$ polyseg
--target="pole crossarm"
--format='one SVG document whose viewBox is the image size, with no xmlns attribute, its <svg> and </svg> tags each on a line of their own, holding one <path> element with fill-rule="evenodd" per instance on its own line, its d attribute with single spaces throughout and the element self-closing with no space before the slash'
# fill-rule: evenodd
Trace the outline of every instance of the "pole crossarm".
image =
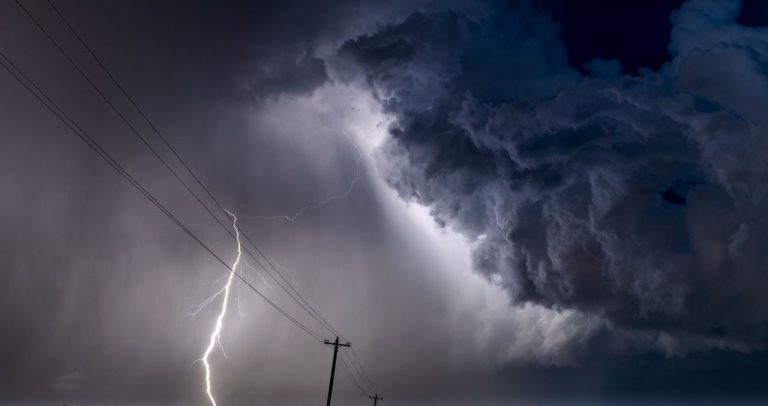
<svg viewBox="0 0 768 406">
<path fill-rule="evenodd" d="M 333 388 L 335 371 L 337 358 L 339 347 L 351 347 L 351 343 L 339 343 L 339 337 L 337 336 L 333 342 L 324 339 L 324 344 L 331 346 L 333 346 L 333 359 L 328 393 L 326 406 L 330 406 L 331 404 L 332 392 Z"/>
</svg>

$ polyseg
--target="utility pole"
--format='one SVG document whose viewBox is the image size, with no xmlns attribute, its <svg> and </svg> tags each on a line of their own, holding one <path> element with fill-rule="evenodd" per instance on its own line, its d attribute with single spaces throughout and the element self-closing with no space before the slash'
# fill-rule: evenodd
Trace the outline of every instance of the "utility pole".
<svg viewBox="0 0 768 406">
<path fill-rule="evenodd" d="M 377 394 L 373 395 L 375 396 L 369 396 L 369 399 L 372 399 L 374 401 L 373 405 L 376 406 L 378 400 L 383 400 L 383 397 L 382 397 Z"/>
<path fill-rule="evenodd" d="M 338 335 L 333 343 L 327 340 L 324 340 L 324 344 L 333 346 L 333 359 L 328 392 L 327 401 L 327 406 L 331 405 L 332 392 L 333 388 L 334 379 L 336 363 L 339 347 L 350 347 L 351 345 L 349 342 L 345 344 L 339 342 L 339 338 Z"/>
</svg>

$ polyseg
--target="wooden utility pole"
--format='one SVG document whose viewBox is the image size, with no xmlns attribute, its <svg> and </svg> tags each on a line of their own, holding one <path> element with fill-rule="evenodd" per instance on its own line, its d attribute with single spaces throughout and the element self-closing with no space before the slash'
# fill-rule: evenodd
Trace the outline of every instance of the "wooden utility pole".
<svg viewBox="0 0 768 406">
<path fill-rule="evenodd" d="M 331 404 L 332 392 L 333 388 L 335 371 L 337 356 L 339 347 L 350 347 L 351 345 L 349 342 L 345 344 L 339 342 L 339 338 L 338 335 L 333 343 L 327 340 L 324 340 L 324 344 L 333 346 L 333 359 L 331 372 L 328 393 L 326 406 L 330 406 Z"/>
<path fill-rule="evenodd" d="M 375 396 L 369 396 L 369 399 L 372 399 L 374 401 L 373 405 L 376 406 L 378 400 L 383 400 L 383 397 L 382 397 L 377 394 L 373 395 Z"/>
</svg>

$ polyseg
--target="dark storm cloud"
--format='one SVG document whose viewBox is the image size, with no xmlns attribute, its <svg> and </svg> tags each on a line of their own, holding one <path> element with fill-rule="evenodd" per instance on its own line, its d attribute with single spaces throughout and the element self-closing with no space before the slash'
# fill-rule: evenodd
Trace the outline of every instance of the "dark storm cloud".
<svg viewBox="0 0 768 406">
<path fill-rule="evenodd" d="M 619 61 L 593 61 L 590 77 L 571 68 L 554 22 L 528 7 L 490 7 L 471 13 L 414 14 L 402 22 L 346 42 L 339 54 L 354 61 L 395 122 L 378 158 L 388 181 L 402 196 L 429 206 L 435 219 L 476 240 L 473 253 L 475 269 L 506 287 L 515 303 L 532 302 L 557 308 L 576 309 L 602 317 L 620 328 L 666 334 L 670 341 L 701 338 L 718 345 L 761 347 L 768 341 L 768 298 L 764 293 L 768 260 L 766 209 L 766 129 L 768 38 L 763 30 L 738 25 L 739 2 L 690 1 L 672 15 L 671 59 L 659 72 L 643 71 L 639 76 L 619 76 Z"/>
<path fill-rule="evenodd" d="M 676 16 L 670 53 L 675 59 L 659 73 L 620 76 L 647 64 L 609 47 L 589 50 L 584 39 L 562 40 L 570 24 L 545 15 L 560 2 L 531 2 L 517 8 L 448 2 L 300 1 L 55 1 L 206 184 L 318 310 L 350 339 L 388 401 L 408 405 L 448 404 L 499 405 L 531 395 L 532 403 L 559 391 L 590 402 L 589 395 L 696 392 L 719 394 L 734 390 L 765 397 L 756 380 L 766 371 L 765 355 L 728 353 L 669 360 L 662 355 L 637 355 L 637 348 L 704 349 L 716 346 L 744 349 L 762 342 L 766 306 L 759 289 L 763 284 L 762 161 L 762 33 L 728 23 L 739 11 L 701 3 Z M 189 308 L 218 289 L 223 268 L 86 149 L 9 77 L 0 72 L 0 331 L 0 403 L 196 404 L 205 402 L 198 359 L 216 312 L 210 308 L 192 319 Z M 241 315 L 231 306 L 222 343 L 230 358 L 216 354 L 214 382 L 222 404 L 314 404 L 326 394 L 329 353 L 243 289 Z M 119 160 L 227 261 L 234 259 L 234 245 L 169 174 L 127 130 L 11 2 L 0 3 L 0 45 Z M 403 208 L 346 138 L 365 141 L 387 118 L 367 112 L 371 88 L 396 122 L 379 155 L 381 171 L 402 196 L 430 205 L 434 218 L 473 239 L 475 268 L 528 305 L 508 307 L 503 294 L 468 273 L 463 242 L 433 237 L 431 223 Z M 41 0 L 25 2 L 122 109 L 127 106 Z M 347 197 L 308 211 L 295 223 L 267 220 L 263 216 L 288 215 L 344 191 L 357 173 L 360 178 Z M 287 310 L 309 324 L 313 321 L 277 289 L 250 272 L 252 280 Z M 364 399 L 340 372 L 333 400 L 352 405 Z M 362 69 L 370 86 L 360 89 L 343 83 Z M 349 65 L 332 53 L 349 38 L 341 53 L 356 62 Z M 658 32 L 648 58 L 658 58 Z M 146 136 L 140 118 L 125 110 Z M 452 5 L 463 12 L 438 12 Z"/>
<path fill-rule="evenodd" d="M 263 69 L 248 85 L 249 93 L 258 98 L 264 94 L 270 95 L 275 94 L 308 94 L 318 87 L 326 83 L 328 77 L 323 59 L 306 54 L 302 54 L 289 59 L 284 59 L 275 65 Z"/>
</svg>

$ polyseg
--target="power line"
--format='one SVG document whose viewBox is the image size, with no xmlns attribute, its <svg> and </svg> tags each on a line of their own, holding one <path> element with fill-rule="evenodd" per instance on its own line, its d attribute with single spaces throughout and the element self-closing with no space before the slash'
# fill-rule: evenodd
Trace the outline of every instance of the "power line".
<svg viewBox="0 0 768 406">
<path fill-rule="evenodd" d="M 166 215 L 169 219 L 231 272 L 234 272 L 233 268 L 228 264 L 209 247 L 193 232 L 188 228 L 167 208 L 161 203 L 86 132 L 68 115 L 32 80 L 4 53 L 0 50 L 0 65 L 17 81 L 50 111 L 77 136 L 146 198 Z M 239 274 L 235 272 L 235 275 L 247 286 L 282 315 L 317 341 L 322 343 L 322 336 L 300 322 L 263 294 L 254 286 Z"/>
<path fill-rule="evenodd" d="M 372 393 L 376 391 L 368 384 L 366 382 L 360 373 L 357 369 L 353 364 L 351 357 L 347 356 L 344 361 L 349 371 L 353 376 L 360 386 L 362 388 L 368 393 Z"/>
<path fill-rule="evenodd" d="M 373 383 L 366 372 L 354 348 L 353 347 L 351 348 L 353 357 L 360 369 L 361 375 L 365 381 L 371 389 L 375 389 L 376 385 L 373 384 Z"/>
<path fill-rule="evenodd" d="M 362 366 L 353 351 L 353 355 L 351 356 L 348 355 L 348 359 L 347 360 L 353 372 L 355 372 L 360 379 L 359 379 L 369 391 L 374 392 L 375 390 L 374 385 L 366 377 L 365 371 L 363 370 Z"/>
<path fill-rule="evenodd" d="M 366 387 L 367 391 L 371 392 L 375 391 L 370 383 L 366 381 L 364 375 L 361 371 L 359 367 L 355 363 L 352 356 L 347 355 L 347 362 L 350 367 L 350 371 L 356 374 L 356 377 L 358 377 L 360 382 Z"/>
<path fill-rule="evenodd" d="M 359 390 L 364 396 L 369 396 L 369 392 L 364 389 L 350 371 L 349 367 L 347 366 L 345 361 L 343 357 L 339 358 L 342 368 L 342 369 L 353 383 Z"/>
<path fill-rule="evenodd" d="M 51 0 L 46 1 L 74 36 L 107 75 L 123 95 L 170 151 L 219 209 L 226 214 L 225 208 L 200 178 L 181 156 L 139 105 L 127 91 L 74 27 Z M 229 227 L 220 220 L 159 153 L 140 133 L 78 65 L 74 60 L 35 17 L 19 1 L 15 0 L 16 3 L 68 61 L 120 118 L 141 141 L 173 175 L 217 223 L 234 239 L 235 235 L 230 231 Z M 281 279 L 282 283 L 261 263 L 247 247 L 245 251 L 290 297 L 324 328 L 331 333 L 348 340 L 331 325 L 292 284 L 269 259 L 248 234 L 245 230 L 236 225 L 239 231 L 273 271 Z M 357 364 L 350 359 L 350 363 L 369 387 L 374 386 L 353 348 L 353 357 Z"/>
<path fill-rule="evenodd" d="M 173 175 L 217 223 L 234 239 L 235 237 L 231 230 L 211 210 L 149 142 L 130 122 L 109 99 L 67 52 L 23 4 L 16 0 L 17 4 L 56 48 L 130 129 L 153 154 Z M 139 113 L 165 145 L 222 212 L 226 213 L 224 207 L 175 149 L 149 118 L 106 66 L 53 3 L 47 1 L 68 28 L 108 76 L 130 103 Z M 263 270 L 301 307 L 324 328 L 333 334 L 341 336 L 327 321 L 282 274 L 255 243 L 245 230 L 238 226 L 238 230 L 273 271 L 268 270 L 255 255 L 246 247 L 245 251 L 256 263 Z M 272 272 L 279 276 L 282 282 L 275 277 Z"/>
</svg>

